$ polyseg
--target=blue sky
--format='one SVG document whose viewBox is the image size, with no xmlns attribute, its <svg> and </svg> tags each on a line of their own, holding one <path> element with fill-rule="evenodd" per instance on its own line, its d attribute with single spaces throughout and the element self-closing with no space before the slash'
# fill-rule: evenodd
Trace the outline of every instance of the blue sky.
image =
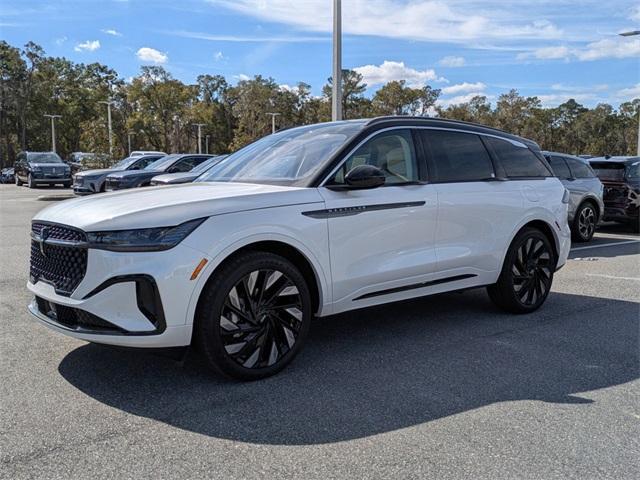
<svg viewBox="0 0 640 480">
<path fill-rule="evenodd" d="M 493 102 L 500 93 L 516 87 L 522 95 L 537 95 L 550 107 L 571 98 L 590 106 L 601 102 L 616 104 L 640 96 L 640 36 L 624 38 L 618 32 L 640 29 L 640 4 L 636 1 L 606 0 L 343 0 L 343 66 L 362 72 L 372 92 L 387 80 L 404 79 L 411 85 L 429 84 L 443 90 L 442 104 L 461 102 L 476 94 L 486 94 Z M 193 82 L 199 73 L 222 74 L 231 82 L 257 74 L 273 77 L 279 84 L 293 86 L 300 80 L 312 85 L 314 94 L 319 94 L 331 70 L 331 0 L 17 0 L 2 0 L 0 7 L 0 38 L 18 47 L 31 39 L 42 46 L 48 54 L 87 63 L 98 61 L 115 68 L 125 80 L 137 74 L 141 65 L 160 64 L 184 82 Z"/>
</svg>

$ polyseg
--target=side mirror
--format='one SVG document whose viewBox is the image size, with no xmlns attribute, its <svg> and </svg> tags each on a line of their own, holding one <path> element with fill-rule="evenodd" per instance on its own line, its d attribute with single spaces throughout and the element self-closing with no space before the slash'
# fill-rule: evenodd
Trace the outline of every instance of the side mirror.
<svg viewBox="0 0 640 480">
<path fill-rule="evenodd" d="M 359 165 L 350 170 L 345 177 L 345 184 L 354 189 L 370 189 L 379 187 L 385 184 L 385 176 L 382 170 L 377 167 L 370 165 Z"/>
</svg>

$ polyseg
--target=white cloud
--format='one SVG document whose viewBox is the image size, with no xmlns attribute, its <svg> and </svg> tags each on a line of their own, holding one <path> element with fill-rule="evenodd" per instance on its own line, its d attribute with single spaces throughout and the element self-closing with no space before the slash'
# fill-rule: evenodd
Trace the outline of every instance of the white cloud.
<svg viewBox="0 0 640 480">
<path fill-rule="evenodd" d="M 244 74 L 240 74 L 235 77 L 238 78 L 239 81 L 245 81 L 250 80 L 250 77 L 248 75 Z"/>
<path fill-rule="evenodd" d="M 100 42 L 97 40 L 89 41 L 88 39 L 87 41 L 77 44 L 74 48 L 74 50 L 78 52 L 87 51 L 94 51 L 100 48 Z"/>
<path fill-rule="evenodd" d="M 517 59 L 521 60 L 529 58 L 544 59 L 567 59 L 570 55 L 570 51 L 568 47 L 564 46 L 553 46 L 547 47 L 539 48 L 531 52 L 524 52 L 517 55 Z"/>
<path fill-rule="evenodd" d="M 64 44 L 64 43 L 69 39 L 65 36 L 57 38 L 55 40 L 56 45 L 58 45 L 59 46 Z"/>
<path fill-rule="evenodd" d="M 183 30 L 175 31 L 172 30 L 168 31 L 159 32 L 171 35 L 185 38 L 189 38 L 219 42 L 250 43 L 264 43 L 268 42 L 275 43 L 297 43 L 320 42 L 327 42 L 331 41 L 331 36 L 316 36 L 294 35 L 265 36 L 243 35 L 224 35 L 187 31 Z"/>
<path fill-rule="evenodd" d="M 563 32 L 547 20 L 528 21 L 520 11 L 509 13 L 501 1 L 486 2 L 467 0 L 448 1 L 442 0 L 417 1 L 395 0 L 351 0 L 343 8 L 343 29 L 345 34 L 372 35 L 384 37 L 457 43 L 480 39 L 501 39 L 509 40 L 527 38 L 559 38 Z M 332 27 L 332 11 L 326 0 L 307 0 L 296 3 L 293 9 L 291 0 L 207 0 L 217 8 L 221 7 L 266 21 L 290 25 L 300 29 L 321 32 L 330 32 Z"/>
<path fill-rule="evenodd" d="M 122 33 L 121 33 L 114 29 L 102 29 L 101 31 L 106 34 L 114 36 L 122 36 Z"/>
<path fill-rule="evenodd" d="M 619 58 L 640 57 L 640 39 L 624 39 L 605 39 L 588 44 L 585 49 L 577 51 L 576 55 L 579 60 L 586 61 L 596 60 L 604 58 Z"/>
<path fill-rule="evenodd" d="M 354 70 L 362 75 L 366 84 L 370 87 L 376 85 L 380 85 L 395 80 L 406 80 L 408 86 L 415 87 L 423 87 L 428 81 L 447 82 L 445 78 L 439 77 L 433 69 L 422 70 L 418 70 L 405 66 L 404 62 L 389 61 L 385 60 L 381 65 L 366 65 L 353 68 Z"/>
<path fill-rule="evenodd" d="M 640 39 L 634 38 L 607 38 L 594 42 L 590 43 L 583 47 L 573 48 L 569 48 L 565 46 L 555 46 L 545 47 L 526 52 L 518 53 L 517 60 L 523 60 L 531 58 L 540 59 L 557 59 L 585 61 L 590 61 L 611 58 L 627 58 L 640 57 Z"/>
<path fill-rule="evenodd" d="M 592 102 L 598 99 L 598 96 L 593 93 L 578 93 L 565 92 L 561 93 L 548 94 L 536 95 L 536 96 L 541 102 L 544 107 L 555 107 L 571 99 L 572 99 L 579 103 Z"/>
<path fill-rule="evenodd" d="M 168 55 L 155 49 L 147 47 L 143 47 L 138 50 L 136 54 L 138 58 L 143 61 L 158 64 L 165 64 L 168 60 Z"/>
<path fill-rule="evenodd" d="M 214 54 L 214 60 L 217 61 L 221 61 L 226 59 L 226 57 L 224 56 L 222 51 L 219 51 Z"/>
<path fill-rule="evenodd" d="M 445 56 L 438 62 L 440 66 L 446 67 L 450 67 L 455 68 L 464 66 L 466 62 L 464 57 L 456 56 Z"/>
<path fill-rule="evenodd" d="M 640 6 L 636 6 L 631 9 L 629 18 L 634 21 L 636 22 L 640 22 Z"/>
<path fill-rule="evenodd" d="M 640 83 L 634 84 L 634 86 L 622 89 L 618 91 L 616 96 L 624 100 L 631 100 L 636 98 L 640 98 Z"/>
<path fill-rule="evenodd" d="M 442 93 L 446 95 L 454 95 L 467 92 L 480 92 L 486 89 L 486 85 L 481 82 L 472 83 L 464 82 L 463 83 L 454 85 L 447 87 L 442 88 Z"/>
</svg>

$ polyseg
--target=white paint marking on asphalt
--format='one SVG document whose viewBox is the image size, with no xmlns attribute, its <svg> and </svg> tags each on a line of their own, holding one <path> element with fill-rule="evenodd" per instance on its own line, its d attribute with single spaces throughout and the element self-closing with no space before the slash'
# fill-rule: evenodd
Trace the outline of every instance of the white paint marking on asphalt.
<svg viewBox="0 0 640 480">
<path fill-rule="evenodd" d="M 623 277 L 610 275 L 602 274 L 586 274 L 586 276 L 593 277 L 599 277 L 611 279 L 616 279 L 628 281 L 640 281 L 640 278 L 634 277 Z"/>
<path fill-rule="evenodd" d="M 601 248 L 612 246 L 622 245 L 636 243 L 640 243 L 640 240 L 628 240 L 626 241 L 610 243 L 595 245 L 579 247 L 571 248 L 570 252 L 571 251 L 577 251 L 586 249 Z"/>
</svg>

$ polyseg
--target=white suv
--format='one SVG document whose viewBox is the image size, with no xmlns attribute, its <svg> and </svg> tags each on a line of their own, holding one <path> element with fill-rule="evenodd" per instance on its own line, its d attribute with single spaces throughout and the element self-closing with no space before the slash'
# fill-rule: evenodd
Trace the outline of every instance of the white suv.
<svg viewBox="0 0 640 480">
<path fill-rule="evenodd" d="M 286 130 L 264 138 L 227 157 L 192 184 L 157 187 L 65 201 L 42 210 L 33 220 L 29 290 L 35 295 L 29 311 L 54 330 L 91 342 L 138 347 L 198 346 L 214 369 L 236 378 L 253 379 L 275 374 L 291 361 L 303 345 L 312 318 L 441 292 L 487 286 L 491 300 L 510 313 L 529 313 L 540 307 L 550 291 L 554 272 L 565 263 L 571 245 L 567 220 L 568 192 L 554 175 L 534 142 L 474 124 L 427 118 L 390 117 L 312 125 Z"/>
</svg>

